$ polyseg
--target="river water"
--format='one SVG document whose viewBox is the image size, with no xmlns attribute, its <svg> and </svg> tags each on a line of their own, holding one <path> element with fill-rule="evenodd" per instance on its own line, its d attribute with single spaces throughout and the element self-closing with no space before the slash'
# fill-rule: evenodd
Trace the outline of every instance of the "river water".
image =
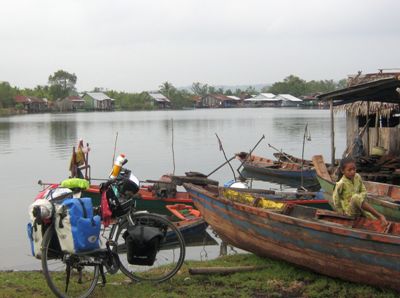
<svg viewBox="0 0 400 298">
<path fill-rule="evenodd" d="M 285 108 L 246 109 L 209 109 L 178 111 L 110 112 L 26 115 L 0 118 L 0 185 L 0 229 L 2 238 L 0 248 L 0 270 L 19 270 L 36 268 L 41 263 L 31 257 L 26 230 L 28 219 L 28 207 L 41 187 L 36 182 L 40 179 L 45 182 L 59 182 L 67 177 L 72 148 L 80 138 L 89 143 L 91 148 L 89 159 L 92 169 L 92 178 L 104 178 L 110 172 L 117 132 L 117 153 L 125 153 L 129 161 L 127 165 L 141 180 L 158 178 L 164 174 L 173 172 L 172 143 L 173 138 L 175 161 L 175 173 L 179 175 L 187 171 L 198 171 L 207 174 L 225 161 L 215 135 L 217 133 L 229 158 L 236 152 L 250 150 L 264 134 L 265 138 L 253 153 L 271 158 L 274 151 L 268 147 L 268 143 L 293 155 L 301 156 L 304 129 L 307 122 L 312 141 L 306 141 L 304 157 L 309 159 L 315 154 L 323 154 L 326 160 L 330 161 L 330 119 L 328 110 Z M 336 115 L 336 148 L 339 155 L 343 151 L 345 146 L 345 119 L 343 115 Z M 227 166 L 209 177 L 223 182 L 232 179 L 232 173 Z M 216 254 L 217 248 L 211 248 L 209 255 Z M 282 186 L 268 183 L 268 187 L 277 188 Z M 239 161 L 233 161 L 234 169 L 239 166 Z"/>
</svg>

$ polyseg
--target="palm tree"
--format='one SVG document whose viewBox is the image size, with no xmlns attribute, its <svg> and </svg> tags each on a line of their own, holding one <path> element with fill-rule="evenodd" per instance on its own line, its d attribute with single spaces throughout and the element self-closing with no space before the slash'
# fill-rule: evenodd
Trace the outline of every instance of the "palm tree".
<svg viewBox="0 0 400 298">
<path fill-rule="evenodd" d="M 170 92 L 176 89 L 172 84 L 167 81 L 166 81 L 160 85 L 159 88 L 160 93 L 161 93 L 168 98 L 170 98 Z"/>
</svg>

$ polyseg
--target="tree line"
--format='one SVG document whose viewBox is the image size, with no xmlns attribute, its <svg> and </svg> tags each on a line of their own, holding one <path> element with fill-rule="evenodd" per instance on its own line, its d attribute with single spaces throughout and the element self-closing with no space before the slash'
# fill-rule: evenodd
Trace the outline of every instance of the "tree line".
<svg viewBox="0 0 400 298">
<path fill-rule="evenodd" d="M 77 76 L 64 70 L 59 70 L 49 76 L 47 85 L 42 86 L 38 85 L 34 89 L 13 87 L 7 82 L 0 82 L 0 109 L 9 108 L 15 108 L 15 103 L 14 99 L 16 95 L 34 96 L 40 98 L 45 98 L 52 102 L 66 97 L 70 95 L 77 95 L 78 93 L 75 86 L 77 81 Z M 176 109 L 193 106 L 195 97 L 202 97 L 209 94 L 213 94 L 234 95 L 243 98 L 260 93 L 253 87 L 249 87 L 245 89 L 236 88 L 235 90 L 220 88 L 210 85 L 198 82 L 194 82 L 189 90 L 176 88 L 172 83 L 166 81 L 159 86 L 158 91 L 168 98 L 171 102 L 171 108 Z M 304 95 L 309 95 L 319 93 L 323 93 L 346 87 L 346 80 L 344 79 L 337 82 L 333 80 L 317 80 L 306 81 L 294 75 L 290 75 L 283 80 L 262 88 L 261 92 L 265 93 L 284 94 L 291 94 L 298 97 Z M 112 90 L 108 90 L 103 92 L 115 100 L 115 105 L 116 109 L 127 110 L 148 110 L 154 108 L 151 104 L 151 99 L 148 92 L 131 93 Z M 91 91 L 99 91 L 104 90 L 101 88 L 95 88 Z"/>
<path fill-rule="evenodd" d="M 263 87 L 262 92 L 268 92 L 276 94 L 290 94 L 297 97 L 307 95 L 313 95 L 317 93 L 324 93 L 332 91 L 343 88 L 347 87 L 347 80 L 343 79 L 339 81 L 329 80 L 321 80 L 317 81 L 315 80 L 307 81 L 293 75 L 290 75 L 283 80 L 284 81 L 274 83 L 271 87 Z"/>
</svg>

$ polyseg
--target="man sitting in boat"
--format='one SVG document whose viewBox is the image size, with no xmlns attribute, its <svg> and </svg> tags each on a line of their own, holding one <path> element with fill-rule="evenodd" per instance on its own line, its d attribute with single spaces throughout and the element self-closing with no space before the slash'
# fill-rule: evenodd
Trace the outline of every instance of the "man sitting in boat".
<svg viewBox="0 0 400 298">
<path fill-rule="evenodd" d="M 351 158 L 343 158 L 340 163 L 340 170 L 343 175 L 340 180 L 336 184 L 333 194 L 333 202 L 335 210 L 339 213 L 354 217 L 363 216 L 370 219 L 379 219 L 383 225 L 387 224 L 386 217 L 374 209 L 371 205 L 367 203 L 365 199 L 367 195 L 366 187 L 364 185 L 361 177 L 356 171 L 356 166 L 355 161 Z"/>
</svg>

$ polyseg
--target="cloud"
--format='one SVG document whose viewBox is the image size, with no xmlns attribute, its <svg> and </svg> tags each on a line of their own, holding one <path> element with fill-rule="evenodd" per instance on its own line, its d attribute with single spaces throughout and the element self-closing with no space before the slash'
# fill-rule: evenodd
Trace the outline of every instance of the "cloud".
<svg viewBox="0 0 400 298">
<path fill-rule="evenodd" d="M 163 81 L 168 80 L 177 85 L 187 85 L 194 81 L 202 81 L 212 84 L 275 82 L 292 73 L 300 75 L 307 79 L 341 78 L 360 69 L 369 69 L 375 72 L 376 67 L 391 66 L 397 58 L 396 50 L 399 46 L 397 18 L 400 2 L 392 0 L 322 1 L 312 0 L 300 1 L 216 0 L 192 1 L 174 0 L 132 1 L 78 0 L 62 1 L 41 0 L 3 1 L 0 28 L 2 67 L 0 80 L 5 80 L 22 87 L 47 83 L 47 77 L 53 72 L 61 68 L 78 74 L 78 88 L 87 89 L 97 86 L 128 90 L 154 89 Z"/>
</svg>

